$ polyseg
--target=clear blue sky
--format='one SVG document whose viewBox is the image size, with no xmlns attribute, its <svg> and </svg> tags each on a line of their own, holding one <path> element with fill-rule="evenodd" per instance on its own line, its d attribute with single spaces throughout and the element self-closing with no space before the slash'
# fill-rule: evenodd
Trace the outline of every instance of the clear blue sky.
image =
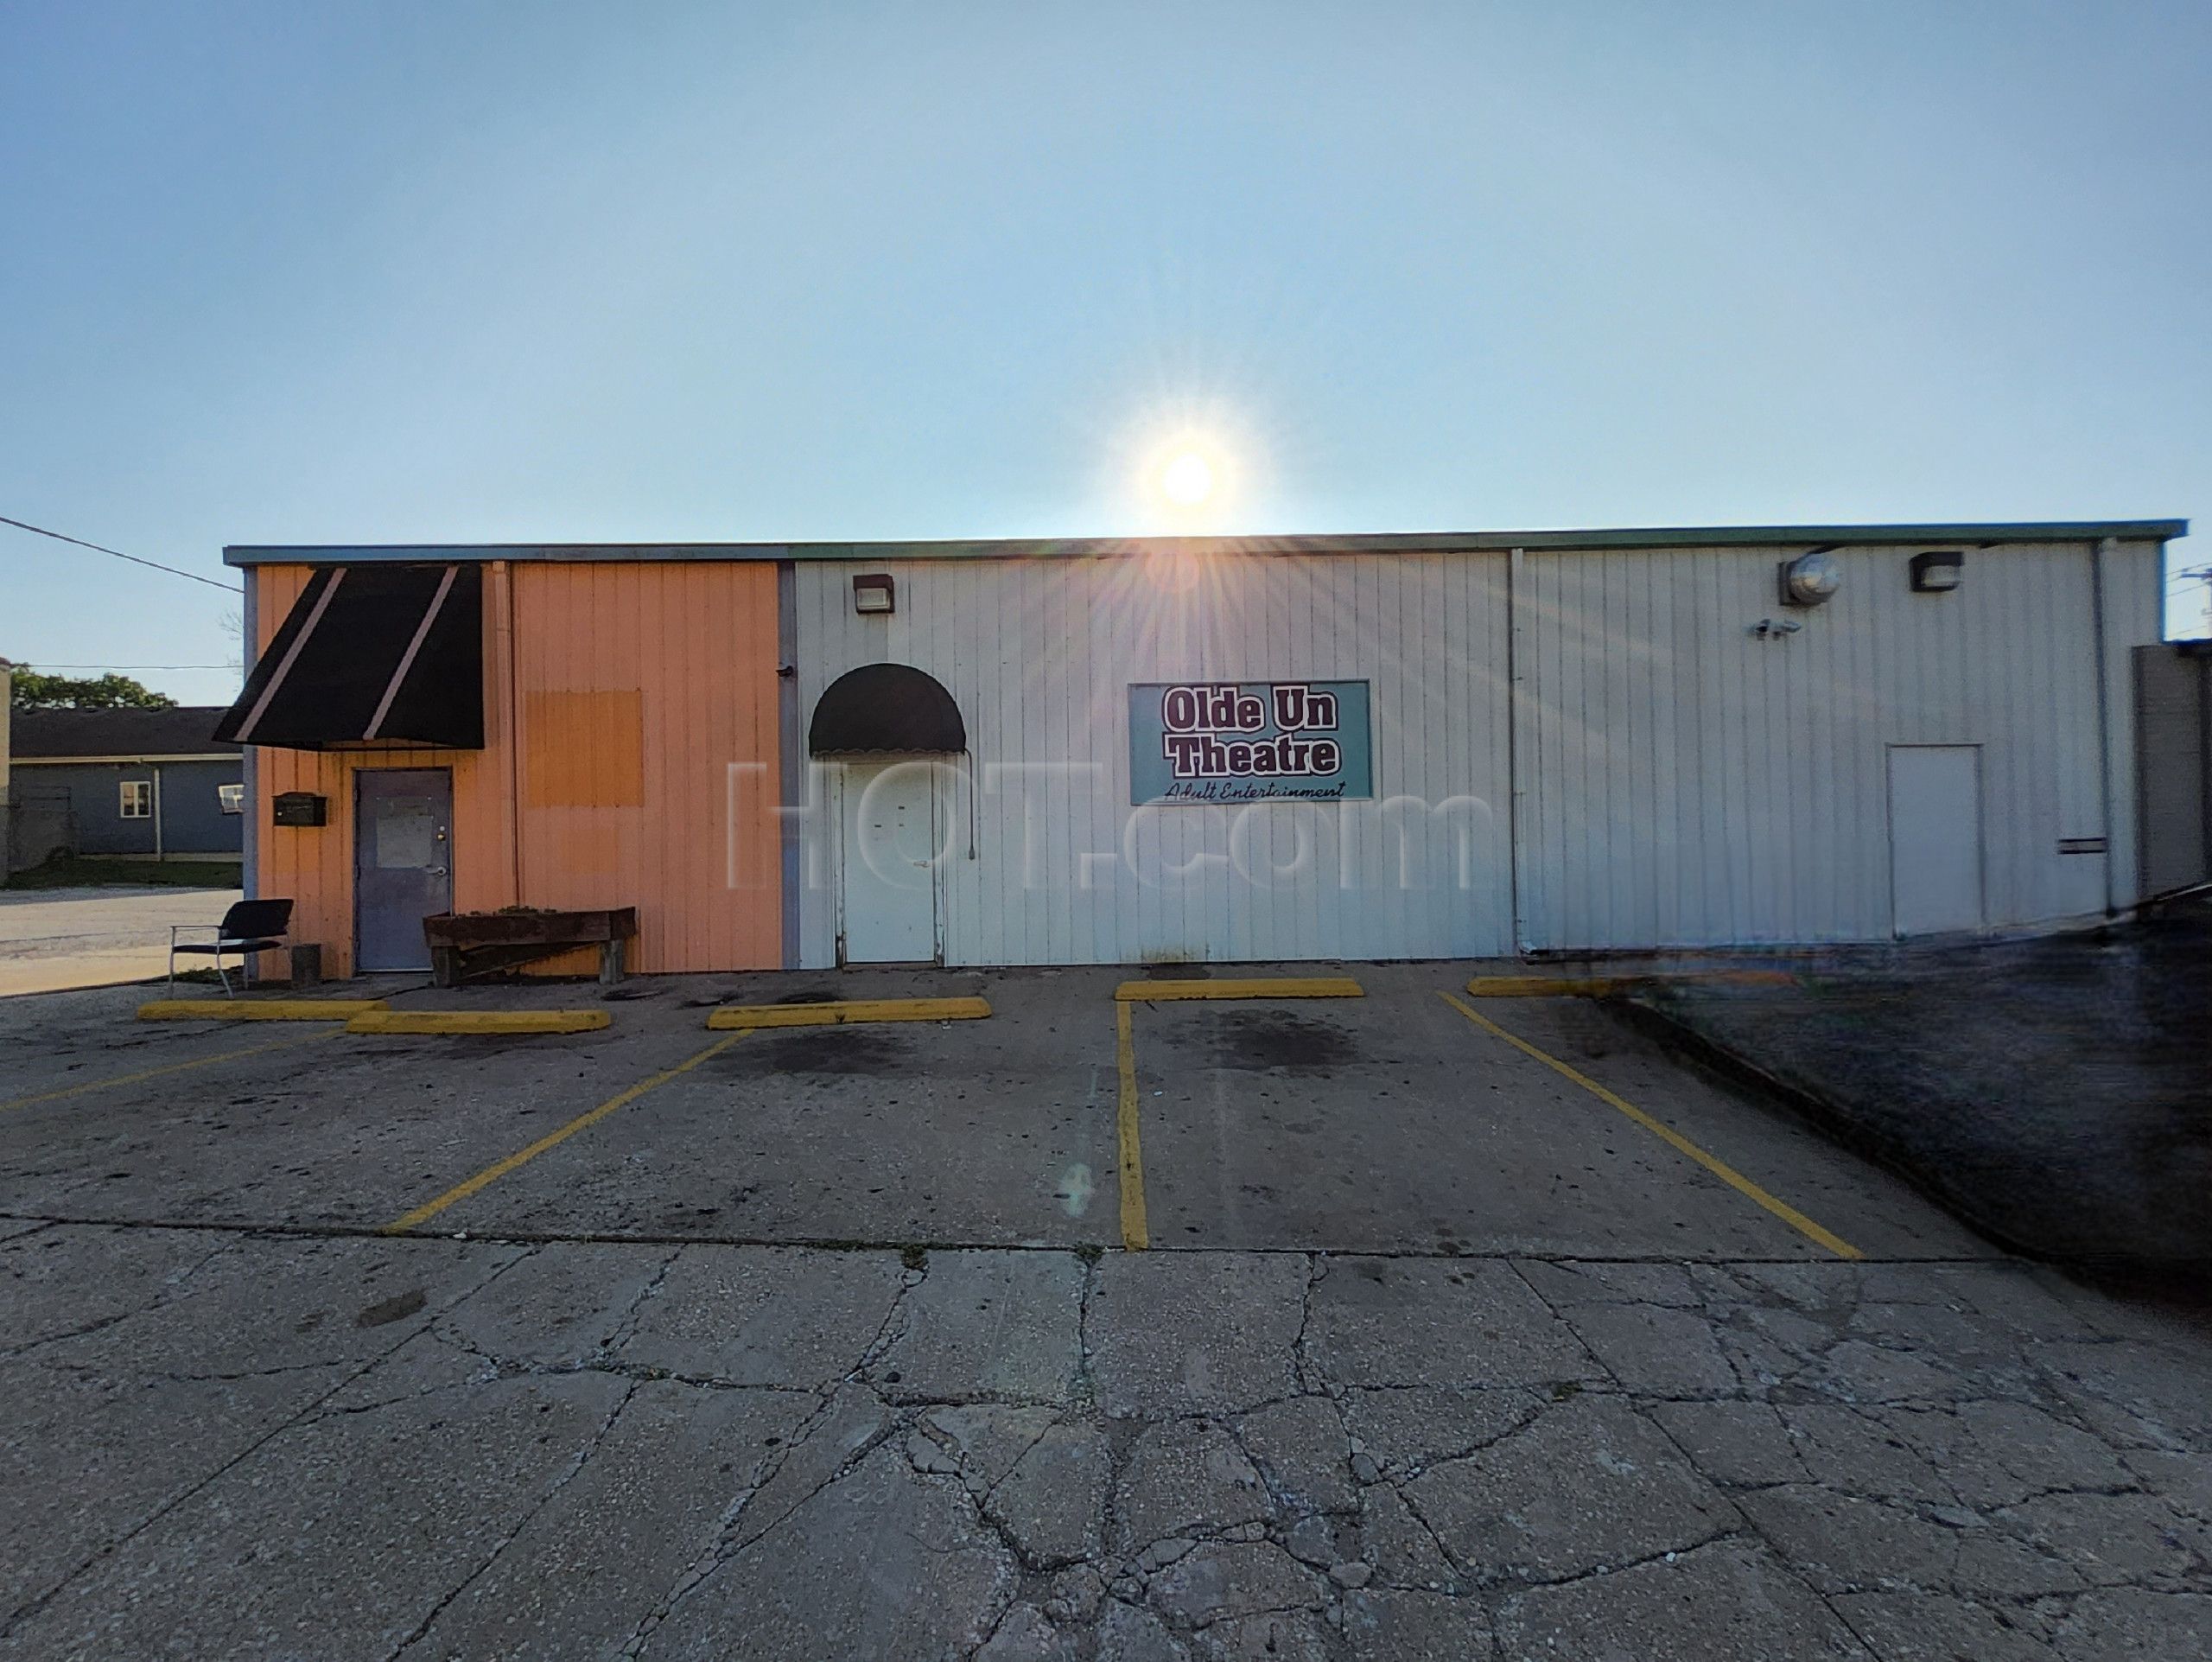
<svg viewBox="0 0 2212 1662">
<path fill-rule="evenodd" d="M 213 574 L 225 542 L 849 538 L 1121 532 L 1149 523 L 1130 475 L 1163 423 L 1214 429 L 1241 468 L 1232 529 L 1309 532 L 1739 522 L 2212 515 L 2212 11 L 2177 3 L 1524 4 L 390 4 L 33 2 L 0 11 L 0 513 Z M 0 653 L 48 663 L 217 664 L 231 655 L 223 595 L 0 528 Z M 192 701 L 230 696 L 220 672 L 142 678 Z"/>
</svg>

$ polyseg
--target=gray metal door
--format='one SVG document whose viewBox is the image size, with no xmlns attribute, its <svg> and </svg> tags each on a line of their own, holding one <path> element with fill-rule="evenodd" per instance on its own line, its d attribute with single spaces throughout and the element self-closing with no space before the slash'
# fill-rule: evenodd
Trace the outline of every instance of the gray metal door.
<svg viewBox="0 0 2212 1662">
<path fill-rule="evenodd" d="M 356 933 L 355 969 L 361 971 L 424 970 L 430 965 L 422 926 L 423 918 L 451 910 L 451 776 L 448 769 L 365 769 L 357 772 L 354 875 Z"/>
<path fill-rule="evenodd" d="M 1961 745 L 1891 745 L 1888 753 L 1894 929 L 1899 936 L 1976 929 L 1984 920 L 1978 747 Z"/>
</svg>

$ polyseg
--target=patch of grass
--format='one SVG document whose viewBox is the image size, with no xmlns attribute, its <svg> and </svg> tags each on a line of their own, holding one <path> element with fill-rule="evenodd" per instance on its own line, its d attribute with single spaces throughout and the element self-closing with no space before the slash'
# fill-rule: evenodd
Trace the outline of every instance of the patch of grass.
<svg viewBox="0 0 2212 1662">
<path fill-rule="evenodd" d="M 174 861 L 90 859 L 80 857 L 60 857 L 7 877 L 5 887 L 16 890 L 108 885 L 141 885 L 208 888 L 239 888 L 242 882 L 242 863 L 236 861 Z"/>
<path fill-rule="evenodd" d="M 901 1249 L 901 1261 L 906 1270 L 919 1271 L 925 1269 L 927 1261 L 927 1250 L 919 1245 L 907 1245 Z"/>
</svg>

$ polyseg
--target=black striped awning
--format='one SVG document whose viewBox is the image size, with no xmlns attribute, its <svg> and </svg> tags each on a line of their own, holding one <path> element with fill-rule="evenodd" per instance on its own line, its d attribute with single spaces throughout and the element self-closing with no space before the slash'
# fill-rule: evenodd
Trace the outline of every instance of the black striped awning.
<svg viewBox="0 0 2212 1662">
<path fill-rule="evenodd" d="M 321 568 L 314 573 L 215 732 L 216 738 L 243 743 L 312 750 L 378 742 L 480 749 L 484 741 L 480 568 L 474 564 L 380 564 Z"/>
</svg>

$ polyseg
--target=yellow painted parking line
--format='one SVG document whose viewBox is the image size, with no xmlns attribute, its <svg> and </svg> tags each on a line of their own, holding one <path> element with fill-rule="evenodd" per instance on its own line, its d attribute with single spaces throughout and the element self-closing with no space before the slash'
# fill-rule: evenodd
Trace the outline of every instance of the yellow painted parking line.
<svg viewBox="0 0 2212 1662">
<path fill-rule="evenodd" d="M 1149 1241 L 1142 1162 L 1138 1090 L 1135 1073 L 1131 1004 L 1160 1002 L 1364 997 L 1359 983 L 1345 977 L 1127 980 L 1115 989 L 1118 1079 L 1117 1132 L 1121 1222 L 1123 1246 L 1131 1251 L 1148 1250 Z"/>
<path fill-rule="evenodd" d="M 346 1024 L 346 1031 L 357 1034 L 410 1035 L 557 1035 L 607 1029 L 611 1022 L 606 1010 L 371 1010 L 353 1017 Z"/>
<path fill-rule="evenodd" d="M 1739 985 L 1790 985 L 1797 978 L 1786 971 L 1766 969 L 1642 972 L 1605 976 L 1551 976 L 1532 975 L 1478 976 L 1466 983 L 1465 992 L 1478 997 L 1606 997 L 1643 987 L 1686 981 Z"/>
<path fill-rule="evenodd" d="M 232 1021 L 346 1021 L 359 1014 L 386 1009 L 387 1001 L 378 999 L 223 999 L 216 1000 L 160 1000 L 141 1005 L 137 1018 L 146 1021 L 195 1020 Z"/>
<path fill-rule="evenodd" d="M 1450 993 L 1440 991 L 1439 996 L 1473 1023 L 1584 1088 L 1823 1248 L 1845 1259 L 1859 1259 L 1865 1254 L 1662 1123 L 1567 1064 L 1503 1028 Z"/>
<path fill-rule="evenodd" d="M 432 1200 L 404 1213 L 381 1227 L 380 1233 L 390 1235 L 409 1232 L 456 1203 L 473 1195 L 571 1137 L 605 1118 L 660 1086 L 691 1070 L 738 1042 L 745 1035 L 741 1032 L 711 1042 L 706 1048 L 671 1067 L 646 1078 Z"/>
<path fill-rule="evenodd" d="M 307 1034 L 183 1061 L 170 1063 L 121 1075 L 0 1102 L 0 1111 L 20 1109 L 232 1060 L 236 1060 L 337 1035 L 345 1030 L 334 1026 Z"/>
<path fill-rule="evenodd" d="M 1128 1003 L 1116 1002 L 1116 1050 L 1119 1086 L 1117 1124 L 1121 1226 L 1124 1247 L 1133 1251 L 1147 1250 L 1149 1243 L 1143 1179 L 1131 1015 Z"/>
<path fill-rule="evenodd" d="M 1349 977 L 1132 980 L 1118 984 L 1114 997 L 1122 1003 L 1148 1003 L 1198 1000 L 1239 1000 L 1279 998 L 1332 998 L 1363 997 L 1363 987 Z"/>
<path fill-rule="evenodd" d="M 982 1019 L 992 1014 L 988 1000 L 981 997 L 851 1000 L 764 1006 L 722 1006 L 709 1012 L 707 1028 L 720 1030 L 826 1026 L 861 1022 L 924 1022 Z"/>
<path fill-rule="evenodd" d="M 1467 982 L 1465 991 L 1474 997 L 1534 997 L 1580 996 L 1602 997 L 1634 984 L 1631 978 L 1620 977 L 1477 976 Z"/>
</svg>

